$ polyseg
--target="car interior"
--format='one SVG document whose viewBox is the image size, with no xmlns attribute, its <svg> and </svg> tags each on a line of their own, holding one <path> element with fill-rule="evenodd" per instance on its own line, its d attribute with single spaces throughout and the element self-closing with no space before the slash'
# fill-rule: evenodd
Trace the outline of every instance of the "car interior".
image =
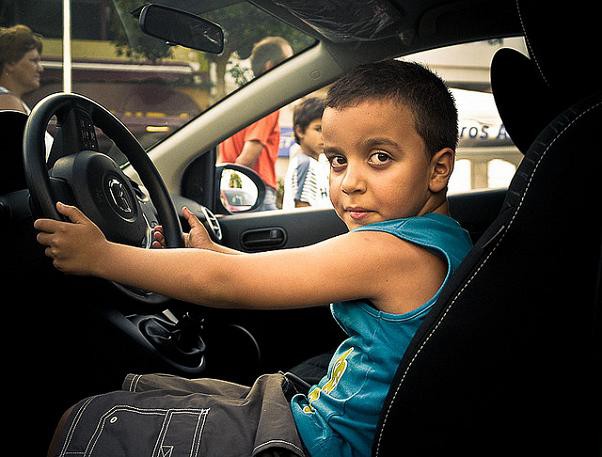
<svg viewBox="0 0 602 457">
<path fill-rule="evenodd" d="M 227 214 L 218 196 L 222 169 L 216 170 L 217 144 L 251 122 L 331 82 L 356 65 L 471 41 L 524 35 L 530 57 L 509 49 L 498 50 L 491 65 L 491 88 L 505 128 L 524 156 L 508 188 L 469 191 L 449 196 L 451 214 L 470 234 L 475 246 L 446 287 L 405 354 L 383 407 L 372 451 L 373 456 L 514 455 L 600 455 L 599 385 L 602 230 L 597 172 L 602 168 L 602 150 L 596 134 L 602 120 L 602 94 L 596 72 L 580 63 L 599 53 L 596 7 L 582 0 L 560 7 L 530 0 L 428 1 L 403 0 L 343 1 L 253 0 L 254 5 L 316 39 L 316 44 L 249 83 L 147 151 L 111 113 L 92 99 L 75 94 L 54 93 L 35 106 L 30 115 L 0 110 L 5 161 L 0 172 L 0 233 L 4 242 L 1 271 L 7 342 L 5 373 L 11 375 L 8 411 L 19 411 L 8 427 L 10 435 L 25 432 L 31 439 L 23 446 L 30 455 L 44 454 L 61 413 L 85 396 L 118 389 L 126 373 L 165 372 L 192 378 L 213 377 L 249 384 L 261 373 L 287 370 L 316 355 L 332 352 L 344 336 L 326 306 L 289 311 L 219 310 L 187 303 L 94 278 L 65 275 L 55 270 L 36 241 L 32 221 L 39 216 L 60 218 L 54 207 L 57 200 L 80 204 L 113 239 L 135 245 L 142 236 L 149 249 L 148 232 L 155 223 L 164 225 L 168 247 L 182 247 L 182 231 L 188 230 L 180 209 L 184 204 L 199 216 L 217 242 L 245 252 L 302 247 L 346 232 L 346 227 L 329 208 Z M 106 215 L 95 192 L 109 174 L 127 204 L 136 203 L 142 216 L 134 229 Z M 123 168 L 98 150 L 94 126 L 109 136 L 129 161 Z M 56 115 L 60 140 L 45 160 L 44 133 Z"/>
</svg>

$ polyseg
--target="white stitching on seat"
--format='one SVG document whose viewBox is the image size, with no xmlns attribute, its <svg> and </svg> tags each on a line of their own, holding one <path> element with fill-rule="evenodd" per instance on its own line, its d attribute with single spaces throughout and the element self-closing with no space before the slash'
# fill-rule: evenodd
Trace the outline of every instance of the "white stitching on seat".
<svg viewBox="0 0 602 457">
<path fill-rule="evenodd" d="M 519 3 L 520 3 L 520 0 L 516 0 L 516 6 L 521 26 L 523 30 L 526 44 L 530 55 L 535 63 L 538 70 L 546 85 L 550 88 L 550 85 L 538 61 L 537 56 L 532 47 L 528 37 L 521 11 Z"/>
<path fill-rule="evenodd" d="M 521 208 L 534 176 L 540 164 L 553 144 L 574 124 L 581 118 L 593 110 L 602 105 L 602 102 L 598 102 L 579 115 L 554 137 L 548 145 L 535 165 L 526 186 L 520 201 L 507 227 L 494 247 L 461 289 L 452 300 L 434 327 L 427 336 L 408 364 L 402 376 L 389 404 L 383 420 L 383 424 L 379 434 L 375 455 L 379 455 L 380 448 L 385 427 L 390 413 L 398 393 L 415 361 L 431 338 L 438 329 L 454 305 L 457 300 L 472 281 L 478 274 L 501 243 L 510 229 L 518 213 Z"/>
</svg>

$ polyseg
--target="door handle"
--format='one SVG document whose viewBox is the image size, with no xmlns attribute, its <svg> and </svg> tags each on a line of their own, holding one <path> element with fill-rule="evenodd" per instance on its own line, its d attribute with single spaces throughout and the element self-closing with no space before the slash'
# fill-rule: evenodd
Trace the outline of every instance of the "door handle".
<svg viewBox="0 0 602 457">
<path fill-rule="evenodd" d="M 284 229 L 277 227 L 270 227 L 272 228 L 267 228 L 248 230 L 242 233 L 241 238 L 241 244 L 244 249 L 250 250 L 273 249 L 283 246 L 286 242 L 287 237 Z"/>
</svg>

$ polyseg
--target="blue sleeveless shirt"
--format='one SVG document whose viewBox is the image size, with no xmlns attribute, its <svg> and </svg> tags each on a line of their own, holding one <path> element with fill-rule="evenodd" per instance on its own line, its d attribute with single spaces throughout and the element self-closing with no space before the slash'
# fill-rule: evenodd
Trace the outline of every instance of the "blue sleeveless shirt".
<svg viewBox="0 0 602 457">
<path fill-rule="evenodd" d="M 307 395 L 297 394 L 291 400 L 292 413 L 301 439 L 312 457 L 369 456 L 380 413 L 396 370 L 411 340 L 428 312 L 437 299 L 441 290 L 472 246 L 468 233 L 453 219 L 444 215 L 432 213 L 426 215 L 380 222 L 357 228 L 353 231 L 378 231 L 390 233 L 402 239 L 424 247 L 440 255 L 447 263 L 447 274 L 440 288 L 428 301 L 408 313 L 394 314 L 380 311 L 364 299 L 331 304 L 332 315 L 349 337 L 338 348 L 330 362 L 327 374 L 317 385 L 312 387 Z"/>
</svg>

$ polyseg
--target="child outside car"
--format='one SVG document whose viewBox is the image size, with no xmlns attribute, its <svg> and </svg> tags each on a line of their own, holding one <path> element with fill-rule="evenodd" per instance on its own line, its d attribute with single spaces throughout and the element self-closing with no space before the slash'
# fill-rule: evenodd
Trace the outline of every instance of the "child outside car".
<svg viewBox="0 0 602 457">
<path fill-rule="evenodd" d="M 56 268 L 68 274 L 90 275 L 155 292 L 189 302 L 221 308 L 284 309 L 318 306 L 330 302 L 332 314 L 348 335 L 333 355 L 326 377 L 308 390 L 283 398 L 278 391 L 287 379 L 263 375 L 251 388 L 164 375 L 129 375 L 122 390 L 82 400 L 64 416 L 50 450 L 50 456 L 85 451 L 92 447 L 134 455 L 146 441 L 151 451 L 184 442 L 198 455 L 257 455 L 277 448 L 291 455 L 329 456 L 369 456 L 381 409 L 398 366 L 409 343 L 443 287 L 471 247 L 469 236 L 449 214 L 446 190 L 453 167 L 458 134 L 456 108 L 450 92 L 440 78 L 419 64 L 393 60 L 356 67 L 336 82 L 328 91 L 321 123 L 325 155 L 330 163 L 329 196 L 334 209 L 350 232 L 307 247 L 251 254 L 241 253 L 214 243 L 191 211 L 183 211 L 191 227 L 184 249 L 143 249 L 111 242 L 79 209 L 58 203 L 57 210 L 72 222 L 39 219 L 35 223 L 39 240 Z M 177 424 L 190 435 L 173 438 Z"/>
<path fill-rule="evenodd" d="M 317 97 L 309 97 L 295 107 L 293 114 L 293 125 L 295 140 L 299 147 L 299 151 L 291 158 L 284 181 L 283 209 L 291 209 L 297 207 L 315 206 L 321 207 L 328 205 L 328 184 L 327 177 L 319 160 L 324 148 L 321 130 L 321 120 L 324 109 L 324 101 Z"/>
</svg>

